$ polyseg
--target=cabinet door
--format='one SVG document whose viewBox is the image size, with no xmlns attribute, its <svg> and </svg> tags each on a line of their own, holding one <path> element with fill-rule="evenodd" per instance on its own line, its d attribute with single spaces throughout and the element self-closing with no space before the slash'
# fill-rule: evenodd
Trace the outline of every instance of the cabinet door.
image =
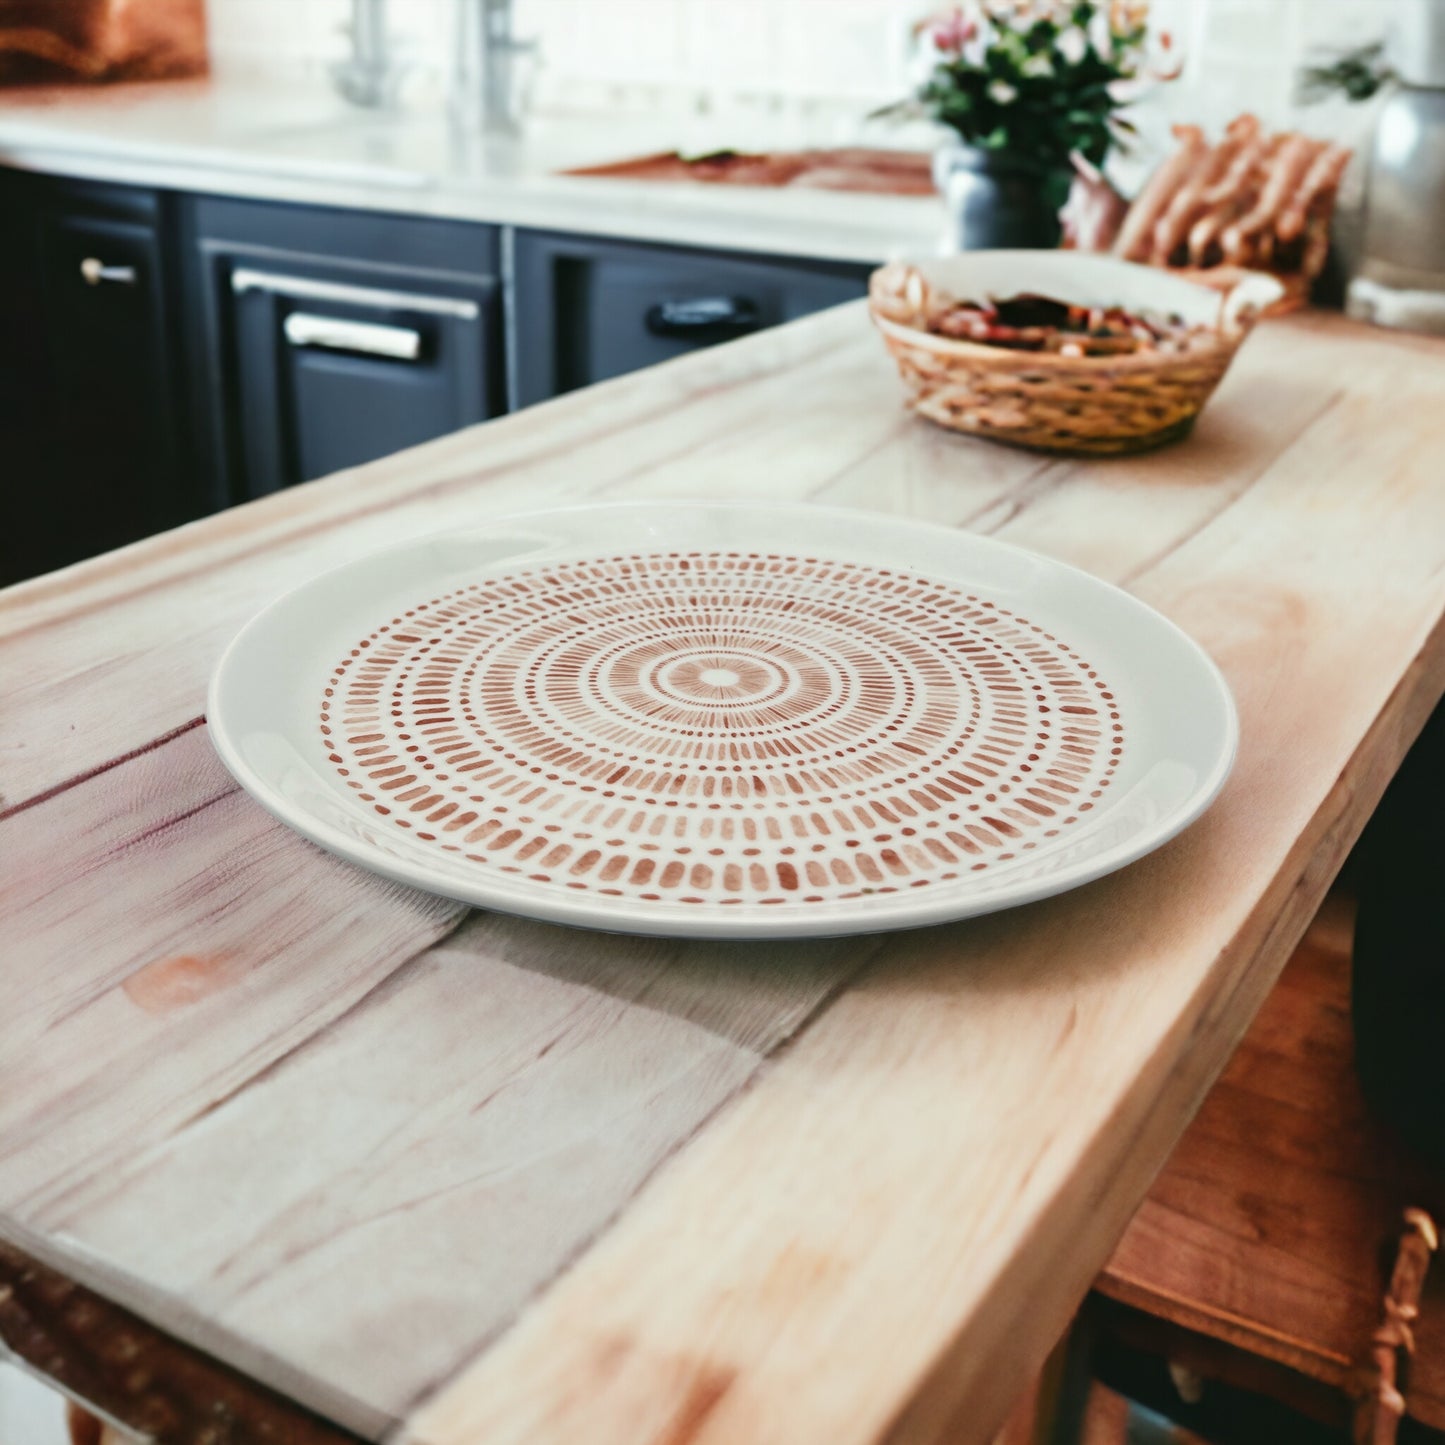
<svg viewBox="0 0 1445 1445">
<path fill-rule="evenodd" d="M 514 298 L 510 344 L 515 405 L 524 405 L 864 296 L 870 267 L 843 263 L 785 261 L 518 230 L 513 237 Z"/>
<path fill-rule="evenodd" d="M 6 571 L 14 576 L 47 570 L 142 537 L 184 516 L 170 315 L 161 256 L 163 243 L 158 197 L 148 191 L 38 181 L 31 187 L 23 262 L 34 313 L 23 334 L 21 365 L 31 372 L 24 385 L 34 409 L 24 430 L 21 533 L 7 545 Z"/>
<path fill-rule="evenodd" d="M 0 461 L 0 587 L 44 569 L 38 560 L 38 538 L 45 524 L 42 512 L 42 458 L 46 453 L 39 416 L 46 396 L 43 381 L 44 321 L 36 278 L 39 269 L 38 216 L 32 177 L 0 169 L 0 438 L 4 438 Z"/>
<path fill-rule="evenodd" d="M 246 492 L 253 496 L 359 464 L 485 419 L 489 415 L 486 358 L 488 329 L 483 318 L 489 298 L 481 288 L 470 287 L 471 295 L 385 289 L 329 278 L 314 264 L 305 276 L 239 266 L 230 273 Z"/>
<path fill-rule="evenodd" d="M 256 203 L 202 201 L 196 219 L 201 309 L 208 321 L 206 345 L 216 383 L 211 411 L 232 501 L 253 497 L 368 461 L 485 419 L 501 408 L 500 284 L 495 274 L 495 237 L 492 228 Z"/>
</svg>

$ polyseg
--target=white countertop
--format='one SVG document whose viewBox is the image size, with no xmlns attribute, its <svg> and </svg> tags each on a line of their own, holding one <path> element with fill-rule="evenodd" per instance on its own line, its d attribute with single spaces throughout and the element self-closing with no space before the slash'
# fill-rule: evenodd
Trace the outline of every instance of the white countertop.
<svg viewBox="0 0 1445 1445">
<path fill-rule="evenodd" d="M 787 120 L 608 113 L 547 114 L 530 117 L 520 138 L 460 136 L 437 114 L 359 112 L 319 82 L 218 76 L 210 79 L 97 87 L 31 87 L 0 91 L 0 165 L 53 174 L 189 191 L 479 221 L 765 253 L 872 263 L 902 253 L 934 250 L 944 225 L 938 199 L 690 183 L 674 184 L 560 175 L 563 169 L 674 149 L 690 153 L 726 147 L 785 149 L 808 143 Z"/>
</svg>

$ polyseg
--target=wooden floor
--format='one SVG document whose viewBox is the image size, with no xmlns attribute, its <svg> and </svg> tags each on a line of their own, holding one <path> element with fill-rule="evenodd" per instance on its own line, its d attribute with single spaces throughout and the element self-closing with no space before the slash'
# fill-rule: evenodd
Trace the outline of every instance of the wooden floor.
<svg viewBox="0 0 1445 1445">
<path fill-rule="evenodd" d="M 1095 1287 L 1102 1293 L 1152 1315 L 1233 1345 L 1341 1390 L 1348 1390 L 1376 1326 L 1405 1206 L 1417 1205 L 1440 1217 L 1445 1189 L 1367 1111 L 1355 1072 L 1349 998 L 1354 908 L 1346 898 L 1329 899 L 1239 1049 L 1158 1179 Z M 1445 1428 L 1445 1271 L 1437 1267 L 1426 1285 L 1409 1390 L 1411 1414 L 1435 1428 Z"/>
<path fill-rule="evenodd" d="M 1445 1191 L 1366 1110 L 1354 1068 L 1350 996 L 1354 904 L 1345 894 L 1331 894 L 1237 1052 L 1165 1167 L 1095 1287 L 1107 1306 L 1093 1317 L 1127 1336 L 1127 1345 L 1218 1370 L 1229 1383 L 1279 1400 L 1319 1421 L 1342 1426 L 1349 1418 L 1349 1397 L 1376 1326 L 1405 1204 L 1420 1205 L 1440 1217 Z M 1437 1265 L 1426 1284 L 1407 1392 L 1410 1416 L 1435 1429 L 1445 1428 L 1445 1269 Z M 1090 1391 L 1081 1445 L 1117 1445 L 1151 1437 L 1120 1395 L 1095 1382 Z M 1035 1445 L 1050 1438 L 1044 1426 L 1057 1385 L 1047 1369 L 1038 1390 L 1022 1403 L 997 1445 Z M 1182 1430 L 1168 1438 L 1184 1442 L 1200 1438 Z"/>
</svg>

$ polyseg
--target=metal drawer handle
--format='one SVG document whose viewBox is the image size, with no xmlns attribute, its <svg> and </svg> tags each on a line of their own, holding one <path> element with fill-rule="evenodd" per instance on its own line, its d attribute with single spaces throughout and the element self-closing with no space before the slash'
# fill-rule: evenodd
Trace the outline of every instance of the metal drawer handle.
<svg viewBox="0 0 1445 1445">
<path fill-rule="evenodd" d="M 80 263 L 80 273 L 83 280 L 92 287 L 105 283 L 110 283 L 131 286 L 137 283 L 138 276 L 136 267 L 127 265 L 108 265 L 95 257 L 85 257 Z"/>
<path fill-rule="evenodd" d="M 319 301 L 382 310 L 441 315 L 466 320 L 474 320 L 481 314 L 478 305 L 473 301 L 386 289 L 365 287 L 239 268 L 230 274 L 233 293 L 240 294 L 254 290 L 305 301 Z"/>
<path fill-rule="evenodd" d="M 645 316 L 645 325 L 653 335 L 702 341 L 725 339 L 746 334 L 759 328 L 762 322 L 757 304 L 745 297 L 706 296 L 694 298 L 665 300 L 649 308 Z"/>
<path fill-rule="evenodd" d="M 289 344 L 299 347 L 309 346 L 413 362 L 420 358 L 422 343 L 421 333 L 411 329 L 294 311 L 285 318 L 282 329 Z"/>
</svg>

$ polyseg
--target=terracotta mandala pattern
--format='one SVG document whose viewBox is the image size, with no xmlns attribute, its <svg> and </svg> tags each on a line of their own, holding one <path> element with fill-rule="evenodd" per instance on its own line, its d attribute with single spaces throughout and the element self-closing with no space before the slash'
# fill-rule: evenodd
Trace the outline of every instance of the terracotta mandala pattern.
<svg viewBox="0 0 1445 1445">
<path fill-rule="evenodd" d="M 813 905 L 945 884 L 1022 858 L 1082 819 L 1105 794 L 1124 752 L 1124 728 L 1112 692 L 1085 659 L 1043 628 L 961 588 L 900 571 L 816 558 L 727 551 L 673 551 L 566 563 L 487 579 L 418 604 L 362 639 L 336 667 L 324 690 L 319 729 L 331 764 L 364 804 L 421 844 L 533 882 L 638 901 L 704 905 Z"/>
</svg>

